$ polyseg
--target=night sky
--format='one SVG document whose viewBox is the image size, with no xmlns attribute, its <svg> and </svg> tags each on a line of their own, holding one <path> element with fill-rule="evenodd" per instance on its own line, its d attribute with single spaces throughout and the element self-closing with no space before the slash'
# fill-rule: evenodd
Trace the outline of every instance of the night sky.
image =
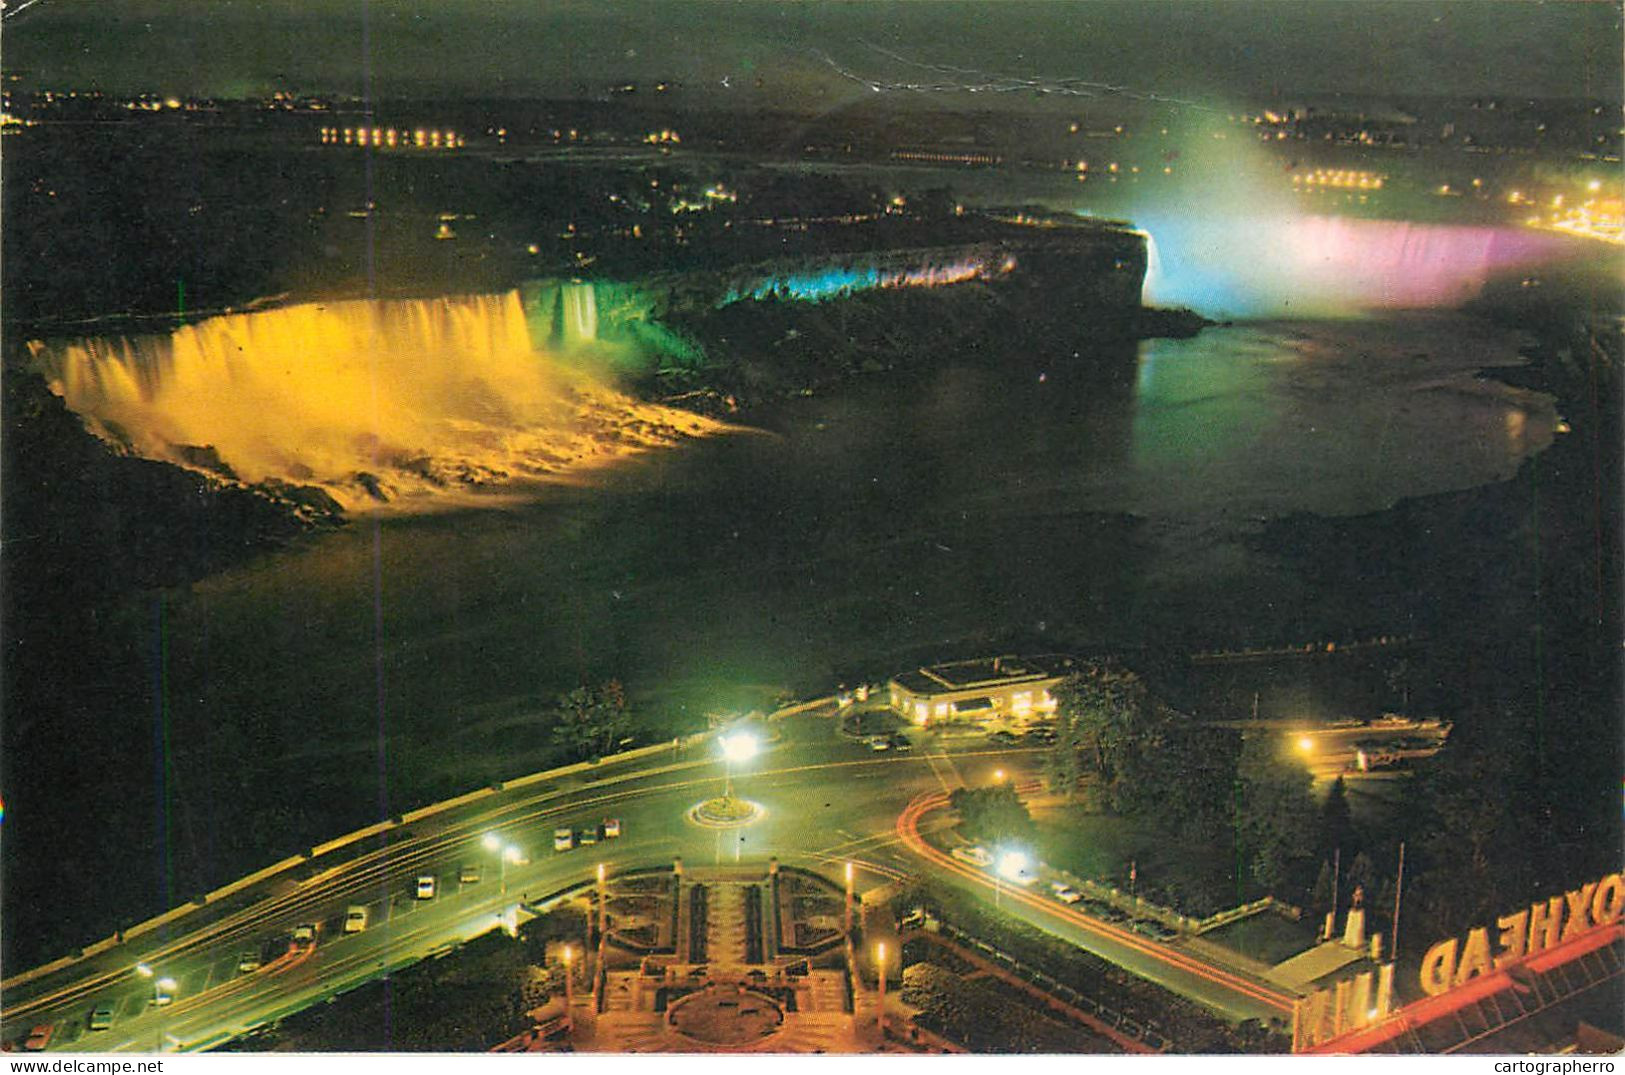
<svg viewBox="0 0 1625 1075">
<path fill-rule="evenodd" d="M 545 3 L 479 0 L 5 0 L 4 63 L 37 87 L 252 97 L 275 89 L 355 95 L 498 96 L 598 91 L 610 79 L 674 79 L 724 105 L 825 104 L 907 84 L 937 87 L 922 95 L 936 96 L 958 81 L 1004 103 L 1025 104 L 1042 96 L 988 76 L 1034 79 L 1062 95 L 1078 79 L 1136 93 L 1216 101 L 1275 93 L 1488 94 L 1617 98 L 1621 89 L 1619 3 L 1435 2 L 1428 0 L 1315 0 L 1035 3 L 1018 0 L 871 2 L 805 4 L 573 0 Z"/>
</svg>

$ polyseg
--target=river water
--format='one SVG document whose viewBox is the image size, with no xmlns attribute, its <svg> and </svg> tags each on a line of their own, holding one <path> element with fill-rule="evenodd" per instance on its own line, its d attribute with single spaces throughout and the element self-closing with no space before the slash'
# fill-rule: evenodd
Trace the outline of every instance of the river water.
<svg viewBox="0 0 1625 1075">
<path fill-rule="evenodd" d="M 23 882 L 8 891 L 9 958 L 27 966 L 332 835 L 420 803 L 545 766 L 553 746 L 544 712 L 557 693 L 580 682 L 621 678 L 651 735 L 669 735 L 714 711 L 762 705 L 780 687 L 809 692 L 936 658 L 1039 647 L 1205 645 L 1301 638 L 1304 630 L 1406 630 L 1353 592 L 1334 609 L 1310 606 L 1304 581 L 1252 541 L 1265 521 L 1298 512 L 1362 514 L 1410 497 L 1499 481 L 1551 441 L 1556 418 L 1551 398 L 1479 378 L 1480 368 L 1517 364 L 1519 338 L 1454 314 L 1415 314 L 1342 321 L 1241 323 L 1194 337 L 1037 354 L 1010 346 L 912 374 L 878 374 L 755 412 L 735 431 L 692 438 L 480 510 L 356 518 L 349 527 L 135 606 L 106 625 L 75 705 L 108 721 L 108 749 L 135 759 L 100 771 L 87 802 L 25 803 L 8 847 Z M 50 894 L 82 894 L 54 910 Z"/>
<path fill-rule="evenodd" d="M 870 377 L 752 415 L 749 429 L 695 440 L 494 510 L 356 522 L 348 531 L 204 582 L 171 613 L 174 694 L 216 714 L 254 711 L 285 731 L 264 741 L 270 751 L 375 754 L 379 721 L 401 738 L 390 763 L 397 778 L 420 746 L 425 771 L 456 766 L 441 733 L 479 735 L 522 719 L 579 678 L 622 678 L 634 696 L 671 719 L 748 702 L 753 685 L 824 686 L 831 675 L 882 674 L 922 654 L 974 651 L 1007 638 L 1130 646 L 1175 636 L 1198 642 L 1277 637 L 1297 622 L 1296 581 L 1248 542 L 1263 521 L 1297 512 L 1356 515 L 1413 497 L 1505 479 L 1554 436 L 1551 398 L 1477 377 L 1480 367 L 1517 364 L 1517 338 L 1456 315 L 1426 314 L 1346 321 L 1242 324 L 1092 355 L 1014 356 L 943 365 L 926 375 Z"/>
</svg>

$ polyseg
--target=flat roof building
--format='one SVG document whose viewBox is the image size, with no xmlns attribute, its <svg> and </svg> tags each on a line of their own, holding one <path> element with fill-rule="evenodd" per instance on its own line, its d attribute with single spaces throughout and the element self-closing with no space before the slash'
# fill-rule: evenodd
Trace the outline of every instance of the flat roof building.
<svg viewBox="0 0 1625 1075">
<path fill-rule="evenodd" d="M 1050 717 L 1056 705 L 1051 689 L 1074 670 L 1074 657 L 1058 655 L 1003 656 L 942 663 L 901 673 L 888 681 L 889 707 L 920 727 L 942 723 L 988 723 L 996 721 L 1030 722 Z"/>
</svg>

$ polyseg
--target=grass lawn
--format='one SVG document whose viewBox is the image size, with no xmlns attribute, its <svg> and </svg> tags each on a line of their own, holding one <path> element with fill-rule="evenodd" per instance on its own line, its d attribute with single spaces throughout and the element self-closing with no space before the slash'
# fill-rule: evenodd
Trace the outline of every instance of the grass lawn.
<svg viewBox="0 0 1625 1075">
<path fill-rule="evenodd" d="M 1266 911 L 1205 933 L 1205 938 L 1251 958 L 1274 965 L 1302 952 L 1314 944 L 1317 922 L 1308 913 L 1300 921 L 1293 921 L 1273 912 Z"/>
</svg>

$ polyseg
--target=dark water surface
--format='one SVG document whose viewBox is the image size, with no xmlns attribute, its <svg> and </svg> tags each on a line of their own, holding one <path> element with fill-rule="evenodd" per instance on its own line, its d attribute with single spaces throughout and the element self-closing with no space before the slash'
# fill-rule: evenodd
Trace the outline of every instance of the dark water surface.
<svg viewBox="0 0 1625 1075">
<path fill-rule="evenodd" d="M 870 377 L 751 416 L 753 429 L 697 441 L 503 508 L 410 518 L 361 518 L 345 531 L 210 579 L 126 621 L 129 652 L 152 654 L 141 681 L 108 686 L 159 713 L 158 761 L 123 774 L 147 808 L 71 836 L 98 870 L 97 899 L 133 915 L 373 818 L 545 764 L 552 740 L 540 714 L 559 691 L 583 679 L 621 678 L 650 723 L 667 733 L 713 709 L 760 704 L 773 688 L 824 689 L 834 676 L 881 675 L 928 655 L 976 654 L 1018 638 L 1057 645 L 1221 644 L 1287 635 L 1303 617 L 1300 580 L 1249 543 L 1263 521 L 1295 512 L 1355 515 L 1400 499 L 1503 480 L 1551 441 L 1556 418 L 1550 398 L 1477 378 L 1476 369 L 1517 363 L 1517 337 L 1453 315 L 1408 315 L 1361 321 L 1244 324 L 1077 358 L 1022 355 L 970 365 L 948 358 L 928 376 Z M 85 941 L 106 914 L 85 908 Z M 39 911 L 7 907 L 20 928 Z"/>
<path fill-rule="evenodd" d="M 1515 340 L 1462 319 L 1432 316 L 1361 322 L 1244 325 L 1141 346 L 1139 352 L 1047 364 L 1016 355 L 1004 366 L 946 364 L 927 378 L 871 378 L 752 417 L 759 429 L 695 442 L 515 507 L 426 517 L 358 521 L 348 532 L 205 582 L 174 609 L 169 623 L 173 719 L 198 731 L 249 715 L 262 756 L 323 768 L 337 756 L 378 767 L 381 803 L 523 770 L 548 744 L 531 718 L 558 690 L 583 678 L 620 677 L 658 723 L 752 702 L 751 686 L 817 689 L 835 675 L 882 674 L 921 652 L 973 651 L 1008 633 L 1126 646 L 1173 636 L 1211 642 L 1271 636 L 1294 616 L 1295 581 L 1244 542 L 1261 521 L 1298 511 L 1345 515 L 1381 509 L 1397 499 L 1502 480 L 1551 439 L 1555 416 L 1548 398 L 1475 378 L 1477 367 L 1516 362 Z"/>
</svg>

